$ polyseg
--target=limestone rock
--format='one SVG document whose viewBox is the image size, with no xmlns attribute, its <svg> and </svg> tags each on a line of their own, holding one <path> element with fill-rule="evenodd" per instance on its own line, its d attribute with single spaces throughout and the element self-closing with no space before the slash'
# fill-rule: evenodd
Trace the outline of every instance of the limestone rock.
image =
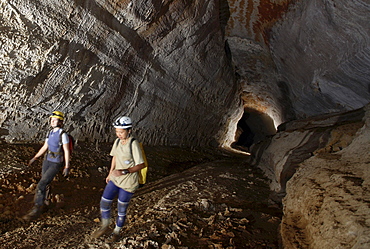
<svg viewBox="0 0 370 249">
<path fill-rule="evenodd" d="M 266 115 L 272 119 L 274 128 L 286 121 L 294 118 L 294 114 L 291 110 L 289 99 L 286 94 L 287 85 L 281 84 L 276 68 L 268 43 L 268 39 L 266 29 L 274 24 L 288 9 L 291 0 L 286 0 L 276 1 L 270 0 L 242 1 L 228 0 L 229 5 L 230 15 L 225 31 L 226 39 L 228 43 L 235 72 L 238 77 L 239 83 L 241 87 L 240 92 L 243 108 L 236 111 L 236 119 L 240 119 L 243 111 L 258 115 L 262 114 Z M 267 125 L 257 121 L 257 125 L 252 122 L 250 126 L 255 135 L 260 133 L 259 129 L 264 129 Z M 234 131 L 233 126 L 229 127 Z M 256 136 L 257 141 L 260 139 Z M 235 123 L 231 121 L 231 125 Z"/>
<path fill-rule="evenodd" d="M 370 180 L 369 164 L 370 160 L 370 104 L 365 107 L 354 112 L 334 115 L 327 115 L 314 118 L 287 123 L 276 135 L 254 147 L 254 163 L 264 170 L 270 181 L 270 188 L 283 195 L 284 214 L 281 226 L 281 234 L 285 248 L 326 248 L 341 244 L 345 248 L 367 248 L 370 244 L 370 232 L 368 224 L 370 217 L 370 209 L 368 205 L 370 197 L 368 191 Z M 362 121 L 357 120 L 362 116 Z"/>
<path fill-rule="evenodd" d="M 344 248 L 368 248 L 370 244 L 370 231 L 369 227 L 370 213 L 369 201 L 370 195 L 368 190 L 370 186 L 370 139 L 370 106 L 368 106 L 365 118 L 366 123 L 359 131 L 356 137 L 350 145 L 337 153 L 331 159 L 323 158 L 318 155 L 309 159 L 302 163 L 296 173 L 287 184 L 287 194 L 284 200 L 284 216 L 281 227 L 281 233 L 283 241 L 287 248 L 301 248 L 309 245 L 309 248 L 327 248 L 341 245 Z"/>
<path fill-rule="evenodd" d="M 111 123 L 119 115 L 125 114 L 131 116 L 134 122 L 136 136 L 147 144 L 190 145 L 217 145 L 217 141 L 221 138 L 219 132 L 226 125 L 229 114 L 234 112 L 237 102 L 236 87 L 230 61 L 226 55 L 222 23 L 218 21 L 219 10 L 220 6 L 214 1 L 126 1 L 63 1 L 57 0 L 45 1 L 14 0 L 1 2 L 0 13 L 3 17 L 2 24 L 0 57 L 2 61 L 1 75 L 0 102 L 2 112 L 0 116 L 0 136 L 10 142 L 40 140 L 44 139 L 49 113 L 54 110 L 64 111 L 67 116 L 65 128 L 78 140 L 101 141 L 108 141 L 113 138 Z"/>
<path fill-rule="evenodd" d="M 368 27 L 370 6 L 366 0 L 352 1 L 340 0 L 335 2 L 328 0 L 298 1 L 284 0 L 274 1 L 270 0 L 242 1 L 229 0 L 230 17 L 225 34 L 229 45 L 234 66 L 240 82 L 244 106 L 247 112 L 256 111 L 268 114 L 274 121 L 276 127 L 280 124 L 290 120 L 306 118 L 328 113 L 332 113 L 358 109 L 366 105 L 370 100 L 369 81 L 370 77 L 369 58 L 370 31 Z M 240 112 L 235 115 L 241 116 Z"/>
<path fill-rule="evenodd" d="M 349 145 L 359 129 L 363 126 L 364 109 L 360 109 L 352 112 L 326 115 L 319 116 L 303 120 L 298 120 L 285 123 L 279 126 L 279 131 L 276 135 L 261 142 L 253 146 L 253 154 L 252 163 L 257 165 L 262 168 L 271 181 L 270 186 L 274 191 L 284 193 L 285 191 L 286 182 L 294 175 L 300 163 L 316 154 L 331 153 L 341 150 Z"/>
<path fill-rule="evenodd" d="M 271 53 L 279 74 L 281 82 L 287 86 L 287 94 L 291 102 L 291 109 L 299 119 L 326 113 L 359 109 L 369 103 L 370 99 L 369 83 L 370 71 L 368 66 L 370 62 L 369 51 L 370 38 L 369 17 L 370 6 L 367 0 L 355 1 L 341 0 L 337 1 L 323 0 L 314 0 L 310 1 L 297 1 L 284 16 L 284 20 L 276 24 L 272 29 L 270 43 Z"/>
</svg>

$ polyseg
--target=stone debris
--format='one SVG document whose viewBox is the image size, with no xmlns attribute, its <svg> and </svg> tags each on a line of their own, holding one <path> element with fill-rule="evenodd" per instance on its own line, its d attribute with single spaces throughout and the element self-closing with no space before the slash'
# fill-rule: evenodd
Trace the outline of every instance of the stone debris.
<svg viewBox="0 0 370 249">
<path fill-rule="evenodd" d="M 98 239 L 90 238 L 91 233 L 100 225 L 99 204 L 106 174 L 99 169 L 96 162 L 100 161 L 109 164 L 108 149 L 95 158 L 88 157 L 89 151 L 75 151 L 73 165 L 77 165 L 68 178 L 58 176 L 53 183 L 51 189 L 52 195 L 50 203 L 45 209 L 38 220 L 28 223 L 19 218 L 31 208 L 34 191 L 38 178 L 36 173 L 40 168 L 41 161 L 34 165 L 21 171 L 7 171 L 2 174 L 0 184 L 7 187 L 0 190 L 0 242 L 6 249 L 24 245 L 57 248 L 222 248 L 258 248 L 261 244 L 270 245 L 270 248 L 278 248 L 277 231 L 281 216 L 281 208 L 266 209 L 270 192 L 264 178 L 258 169 L 247 169 L 248 165 L 242 162 L 243 158 L 211 156 L 205 164 L 203 155 L 199 154 L 202 159 L 201 163 L 179 173 L 174 173 L 165 177 L 157 175 L 157 180 L 151 181 L 137 191 L 132 199 L 127 216 L 127 221 L 122 232 L 122 240 L 113 244 L 109 242 L 110 234 L 105 235 Z M 160 169 L 161 165 L 159 156 L 157 165 L 153 165 L 152 172 L 165 172 Z M 113 207 L 112 230 L 116 213 Z M 249 188 L 248 182 L 255 182 L 254 188 Z M 176 154 L 173 160 L 179 160 L 180 156 Z M 191 164 L 197 159 L 193 156 Z M 190 159 L 184 156 L 184 162 Z M 149 148 L 148 157 L 152 155 Z M 4 147 L 11 145 L 0 145 Z"/>
</svg>

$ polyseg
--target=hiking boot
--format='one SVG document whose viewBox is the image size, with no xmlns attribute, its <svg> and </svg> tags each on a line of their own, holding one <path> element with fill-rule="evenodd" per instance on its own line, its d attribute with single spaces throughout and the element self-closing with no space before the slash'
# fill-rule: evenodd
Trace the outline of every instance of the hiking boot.
<svg viewBox="0 0 370 249">
<path fill-rule="evenodd" d="M 118 242 L 120 240 L 121 236 L 117 233 L 113 233 L 111 238 L 111 242 Z"/>
<path fill-rule="evenodd" d="M 37 219 L 40 216 L 41 212 L 41 207 L 36 205 L 30 210 L 30 212 L 24 216 L 23 217 L 24 220 L 29 221 Z"/>
<path fill-rule="evenodd" d="M 99 229 L 92 233 L 91 237 L 94 238 L 98 238 L 107 232 L 108 228 L 108 226 L 101 226 Z"/>
</svg>

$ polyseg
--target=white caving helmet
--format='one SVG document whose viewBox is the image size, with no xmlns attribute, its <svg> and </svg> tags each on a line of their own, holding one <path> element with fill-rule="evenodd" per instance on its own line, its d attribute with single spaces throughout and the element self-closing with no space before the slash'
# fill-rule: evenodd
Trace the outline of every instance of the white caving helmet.
<svg viewBox="0 0 370 249">
<path fill-rule="evenodd" d="M 117 128 L 125 129 L 132 128 L 132 122 L 131 118 L 130 118 L 126 116 L 122 116 L 122 117 L 117 118 L 115 122 L 113 124 L 114 127 Z"/>
</svg>

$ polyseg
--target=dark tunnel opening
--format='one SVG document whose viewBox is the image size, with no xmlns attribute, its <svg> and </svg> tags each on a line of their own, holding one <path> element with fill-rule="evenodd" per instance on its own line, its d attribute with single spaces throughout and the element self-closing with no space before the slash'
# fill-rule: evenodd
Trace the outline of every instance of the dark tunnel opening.
<svg viewBox="0 0 370 249">
<path fill-rule="evenodd" d="M 252 145 L 257 143 L 261 141 L 268 136 L 276 134 L 276 129 L 274 125 L 273 119 L 268 115 L 264 113 L 257 111 L 253 109 L 244 109 L 244 113 L 238 122 L 235 137 L 235 142 L 233 142 L 231 146 L 232 148 L 244 151 L 249 152 Z"/>
</svg>

